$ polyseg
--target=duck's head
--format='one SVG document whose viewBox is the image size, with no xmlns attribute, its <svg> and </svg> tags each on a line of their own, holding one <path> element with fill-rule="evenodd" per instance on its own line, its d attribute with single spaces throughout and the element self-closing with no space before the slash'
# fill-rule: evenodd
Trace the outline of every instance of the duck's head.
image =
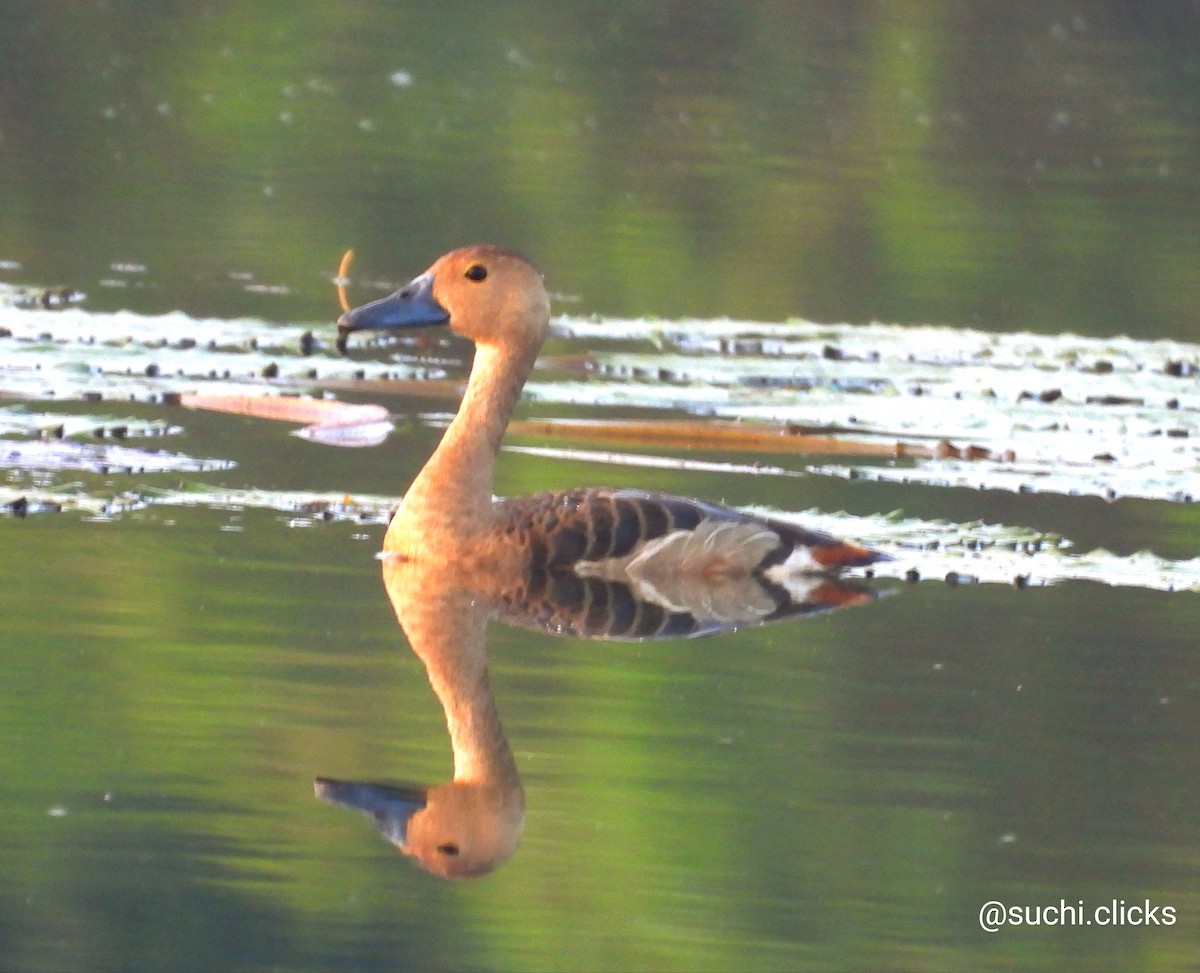
<svg viewBox="0 0 1200 973">
<path fill-rule="evenodd" d="M 549 299 L 540 273 L 526 258 L 497 246 L 483 245 L 460 248 L 440 257 L 428 270 L 391 295 L 346 312 L 338 319 L 338 348 L 344 351 L 348 334 L 353 331 L 403 329 L 443 324 L 481 346 L 540 347 L 549 321 Z"/>
<path fill-rule="evenodd" d="M 316 795 L 323 800 L 360 811 L 373 818 L 381 835 L 429 872 L 444 878 L 462 878 L 482 876 L 514 855 L 524 824 L 524 795 L 519 783 L 512 786 L 492 786 L 474 782 L 454 781 L 427 788 L 318 778 L 315 783 Z"/>
</svg>

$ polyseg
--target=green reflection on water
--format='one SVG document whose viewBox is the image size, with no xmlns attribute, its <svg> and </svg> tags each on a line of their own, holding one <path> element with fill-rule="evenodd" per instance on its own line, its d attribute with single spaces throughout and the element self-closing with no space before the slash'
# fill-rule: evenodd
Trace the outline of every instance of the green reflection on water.
<svg viewBox="0 0 1200 973">
<path fill-rule="evenodd" d="M 861 613 L 686 645 L 600 648 L 495 628 L 491 645 L 500 705 L 529 789 L 530 823 L 519 855 L 498 876 L 470 887 L 439 885 L 412 870 L 360 822 L 313 801 L 310 780 L 320 773 L 439 780 L 449 765 L 442 717 L 389 612 L 372 558 L 377 528 L 292 530 L 269 512 L 159 510 L 113 523 L 0 520 L 0 721 L 7 812 L 0 824 L 0 936 L 7 968 L 728 968 L 1185 967 L 1195 954 L 1196 860 L 1195 598 L 1075 585 L 1038 593 L 920 586 Z M 487 237 L 528 250 L 571 312 L 907 321 L 1192 338 L 1196 284 L 1197 18 L 1187 7 L 896 4 L 497 4 L 479 8 L 381 3 L 41 5 L 0 2 L 0 259 L 22 262 L 6 279 L 83 287 L 92 306 L 322 321 L 334 313 L 328 278 L 346 245 L 358 247 L 363 278 L 406 279 L 449 246 Z M 1181 508 L 858 488 L 588 468 L 504 458 L 498 487 L 506 493 L 604 481 L 798 510 L 811 503 L 1051 524 L 1083 542 L 1161 540 L 1182 557 L 1194 552 L 1194 512 Z M 198 414 L 189 433 L 227 436 L 248 485 L 399 492 L 433 433 L 348 457 Z M 1171 929 L 1036 929 L 983 937 L 973 912 L 988 897 L 1025 903 L 1148 897 L 1175 905 L 1185 919 Z M 285 284 L 287 295 L 243 288 Z"/>
<path fill-rule="evenodd" d="M 1146 897 L 1193 911 L 1194 805 L 1198 788 L 1190 640 L 1196 599 L 1118 590 L 1099 603 L 1088 584 L 1031 592 L 922 585 L 858 612 L 694 642 L 638 645 L 573 642 L 493 625 L 489 644 L 498 700 L 527 787 L 529 816 L 520 852 L 500 872 L 472 886 L 437 884 L 400 859 L 363 821 L 314 802 L 310 780 L 322 774 L 402 779 L 444 779 L 450 762 L 442 715 L 392 619 L 371 554 L 379 536 L 355 540 L 346 524 L 296 530 L 269 512 L 181 510 L 169 525 L 160 511 L 115 523 L 81 523 L 69 518 L 3 522 L 6 640 L 0 671 L 6 793 L 0 918 L 13 969 L 193 967 L 198 963 L 244 968 L 706 968 L 949 967 L 1026 959 L 1036 965 L 1178 967 L 1197 945 L 1187 925 L 1157 930 L 1008 930 L 1004 942 L 980 938 L 973 912 L 988 897 L 1023 902 Z"/>
<path fill-rule="evenodd" d="M 343 249 L 356 245 L 363 275 L 404 279 L 451 246 L 488 238 L 527 250 L 546 268 L 553 290 L 602 313 L 901 321 L 1180 337 L 1192 335 L 1191 300 L 1200 272 L 1195 253 L 1198 81 L 1192 58 L 1200 27 L 1186 6 L 1159 5 L 1136 12 L 1126 4 L 958 6 L 923 3 L 492 5 L 472 11 L 402 3 L 294 4 L 283 10 L 208 3 L 159 3 L 118 10 L 9 2 L 3 12 L 0 195 L 5 258 L 22 261 L 34 281 L 60 279 L 90 291 L 92 304 L 318 320 L 334 311 L 328 280 Z M 112 262 L 142 263 L 146 274 L 113 273 Z"/>
</svg>

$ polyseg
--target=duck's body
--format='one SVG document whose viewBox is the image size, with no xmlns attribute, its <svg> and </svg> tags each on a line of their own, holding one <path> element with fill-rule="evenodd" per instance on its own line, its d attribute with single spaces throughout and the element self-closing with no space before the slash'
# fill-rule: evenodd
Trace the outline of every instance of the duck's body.
<svg viewBox="0 0 1200 973">
<path fill-rule="evenodd" d="M 728 577 L 760 576 L 773 582 L 787 574 L 836 572 L 844 567 L 869 565 L 886 555 L 787 523 L 682 497 L 628 490 L 583 489 L 497 500 L 492 497 L 495 463 L 501 439 L 549 327 L 549 300 L 540 275 L 526 259 L 498 247 L 478 246 L 454 250 L 396 294 L 346 313 L 338 322 L 342 340 L 349 331 L 443 324 L 476 343 L 476 353 L 464 399 L 435 452 L 411 485 L 384 538 L 384 551 L 393 557 L 441 561 L 458 566 L 477 564 L 521 578 L 564 572 L 654 584 L 656 577 L 687 575 L 713 583 Z"/>
</svg>

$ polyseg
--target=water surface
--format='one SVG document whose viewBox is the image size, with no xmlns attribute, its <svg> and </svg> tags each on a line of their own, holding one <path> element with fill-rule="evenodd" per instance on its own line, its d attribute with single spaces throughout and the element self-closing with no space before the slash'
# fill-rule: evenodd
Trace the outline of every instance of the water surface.
<svg viewBox="0 0 1200 973">
<path fill-rule="evenodd" d="M 5 461 L 0 522 L 0 726 L 6 810 L 0 830 L 0 946 L 8 969 L 1187 969 L 1195 954 L 1198 776 L 1195 491 L 1198 74 L 1196 13 L 1187 5 L 726 4 L 418 6 L 370 2 L 266 8 L 166 2 L 134 7 L 0 3 L 0 279 L 6 295 L 72 292 L 67 309 L 0 309 L 3 449 L 73 449 L 54 462 Z M 523 248 L 546 270 L 557 326 L 520 418 L 834 423 L 903 442 L 979 442 L 997 454 L 982 463 L 792 454 L 694 440 L 647 446 L 525 430 L 510 437 L 496 488 L 505 495 L 588 483 L 659 489 L 801 515 L 902 555 L 878 603 L 800 622 L 675 643 L 602 644 L 493 625 L 488 640 L 498 704 L 524 780 L 529 814 L 518 854 L 484 880 L 444 884 L 412 867 L 361 818 L 313 798 L 314 777 L 440 781 L 451 767 L 443 715 L 387 604 L 376 559 L 388 510 L 433 447 L 467 358 L 461 342 L 438 341 L 331 352 L 336 261 L 354 245 L 351 296 L 362 301 L 406 280 L 448 247 L 487 239 Z M 378 446 L 344 450 L 287 434 L 300 426 L 173 405 L 172 394 L 322 391 L 387 408 L 396 429 Z M 978 907 L 992 899 L 1015 905 L 1150 903 L 1176 909 L 1174 926 L 978 928 Z M 946 585 L 952 565 L 989 583 Z M 944 560 L 984 538 L 980 559 Z M 1089 405 L 1092 394 L 1144 401 Z"/>
</svg>

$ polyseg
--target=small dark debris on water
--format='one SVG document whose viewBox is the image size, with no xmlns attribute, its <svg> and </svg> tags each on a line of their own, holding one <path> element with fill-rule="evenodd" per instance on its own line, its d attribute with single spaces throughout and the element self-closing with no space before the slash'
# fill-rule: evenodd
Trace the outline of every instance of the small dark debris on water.
<svg viewBox="0 0 1200 973">
<path fill-rule="evenodd" d="M 295 506 L 295 512 L 308 516 L 314 516 L 328 514 L 330 513 L 330 505 L 328 501 L 318 500 L 298 502 Z"/>
<path fill-rule="evenodd" d="M 827 360 L 834 361 L 840 361 L 845 358 L 845 354 L 842 349 L 834 345 L 826 344 L 822 349 L 822 357 Z"/>
<path fill-rule="evenodd" d="M 812 381 L 802 376 L 762 375 L 744 375 L 739 377 L 739 384 L 752 388 L 767 389 L 782 389 L 806 391 L 812 389 Z"/>
<path fill-rule="evenodd" d="M 1093 455 L 1093 462 L 1111 463 L 1116 461 L 1116 457 L 1110 452 Z"/>
<path fill-rule="evenodd" d="M 1144 399 L 1140 398 L 1114 395 L 1100 395 L 1096 396 L 1088 396 L 1085 403 L 1089 405 L 1112 406 L 1144 406 Z"/>
<path fill-rule="evenodd" d="M 1189 431 L 1186 429 L 1180 428 L 1166 429 L 1166 436 L 1169 438 L 1189 438 Z"/>
<path fill-rule="evenodd" d="M 62 513 L 62 504 L 54 502 L 30 502 L 27 497 L 23 496 L 0 506 L 0 512 L 5 512 L 19 518 L 25 518 L 31 514 L 46 513 Z"/>
<path fill-rule="evenodd" d="M 1043 403 L 1051 403 L 1061 399 L 1063 392 L 1058 388 L 1043 390 L 1038 396 L 1038 400 Z"/>
<path fill-rule="evenodd" d="M 992 458 L 992 452 L 985 447 L 975 444 L 971 444 L 964 447 L 957 446 L 947 439 L 943 439 L 937 443 L 933 450 L 934 457 L 938 459 L 958 459 L 972 461 L 978 461 Z"/>
<path fill-rule="evenodd" d="M 11 307 L 22 310 L 39 308 L 44 309 L 59 309 L 80 302 L 86 295 L 69 287 L 55 287 L 31 292 L 21 291 L 11 297 L 7 302 Z"/>
<path fill-rule="evenodd" d="M 848 394 L 862 394 L 869 395 L 885 393 L 895 388 L 889 379 L 871 378 L 859 378 L 851 377 L 844 379 L 836 379 L 829 383 L 831 389 Z"/>
</svg>

